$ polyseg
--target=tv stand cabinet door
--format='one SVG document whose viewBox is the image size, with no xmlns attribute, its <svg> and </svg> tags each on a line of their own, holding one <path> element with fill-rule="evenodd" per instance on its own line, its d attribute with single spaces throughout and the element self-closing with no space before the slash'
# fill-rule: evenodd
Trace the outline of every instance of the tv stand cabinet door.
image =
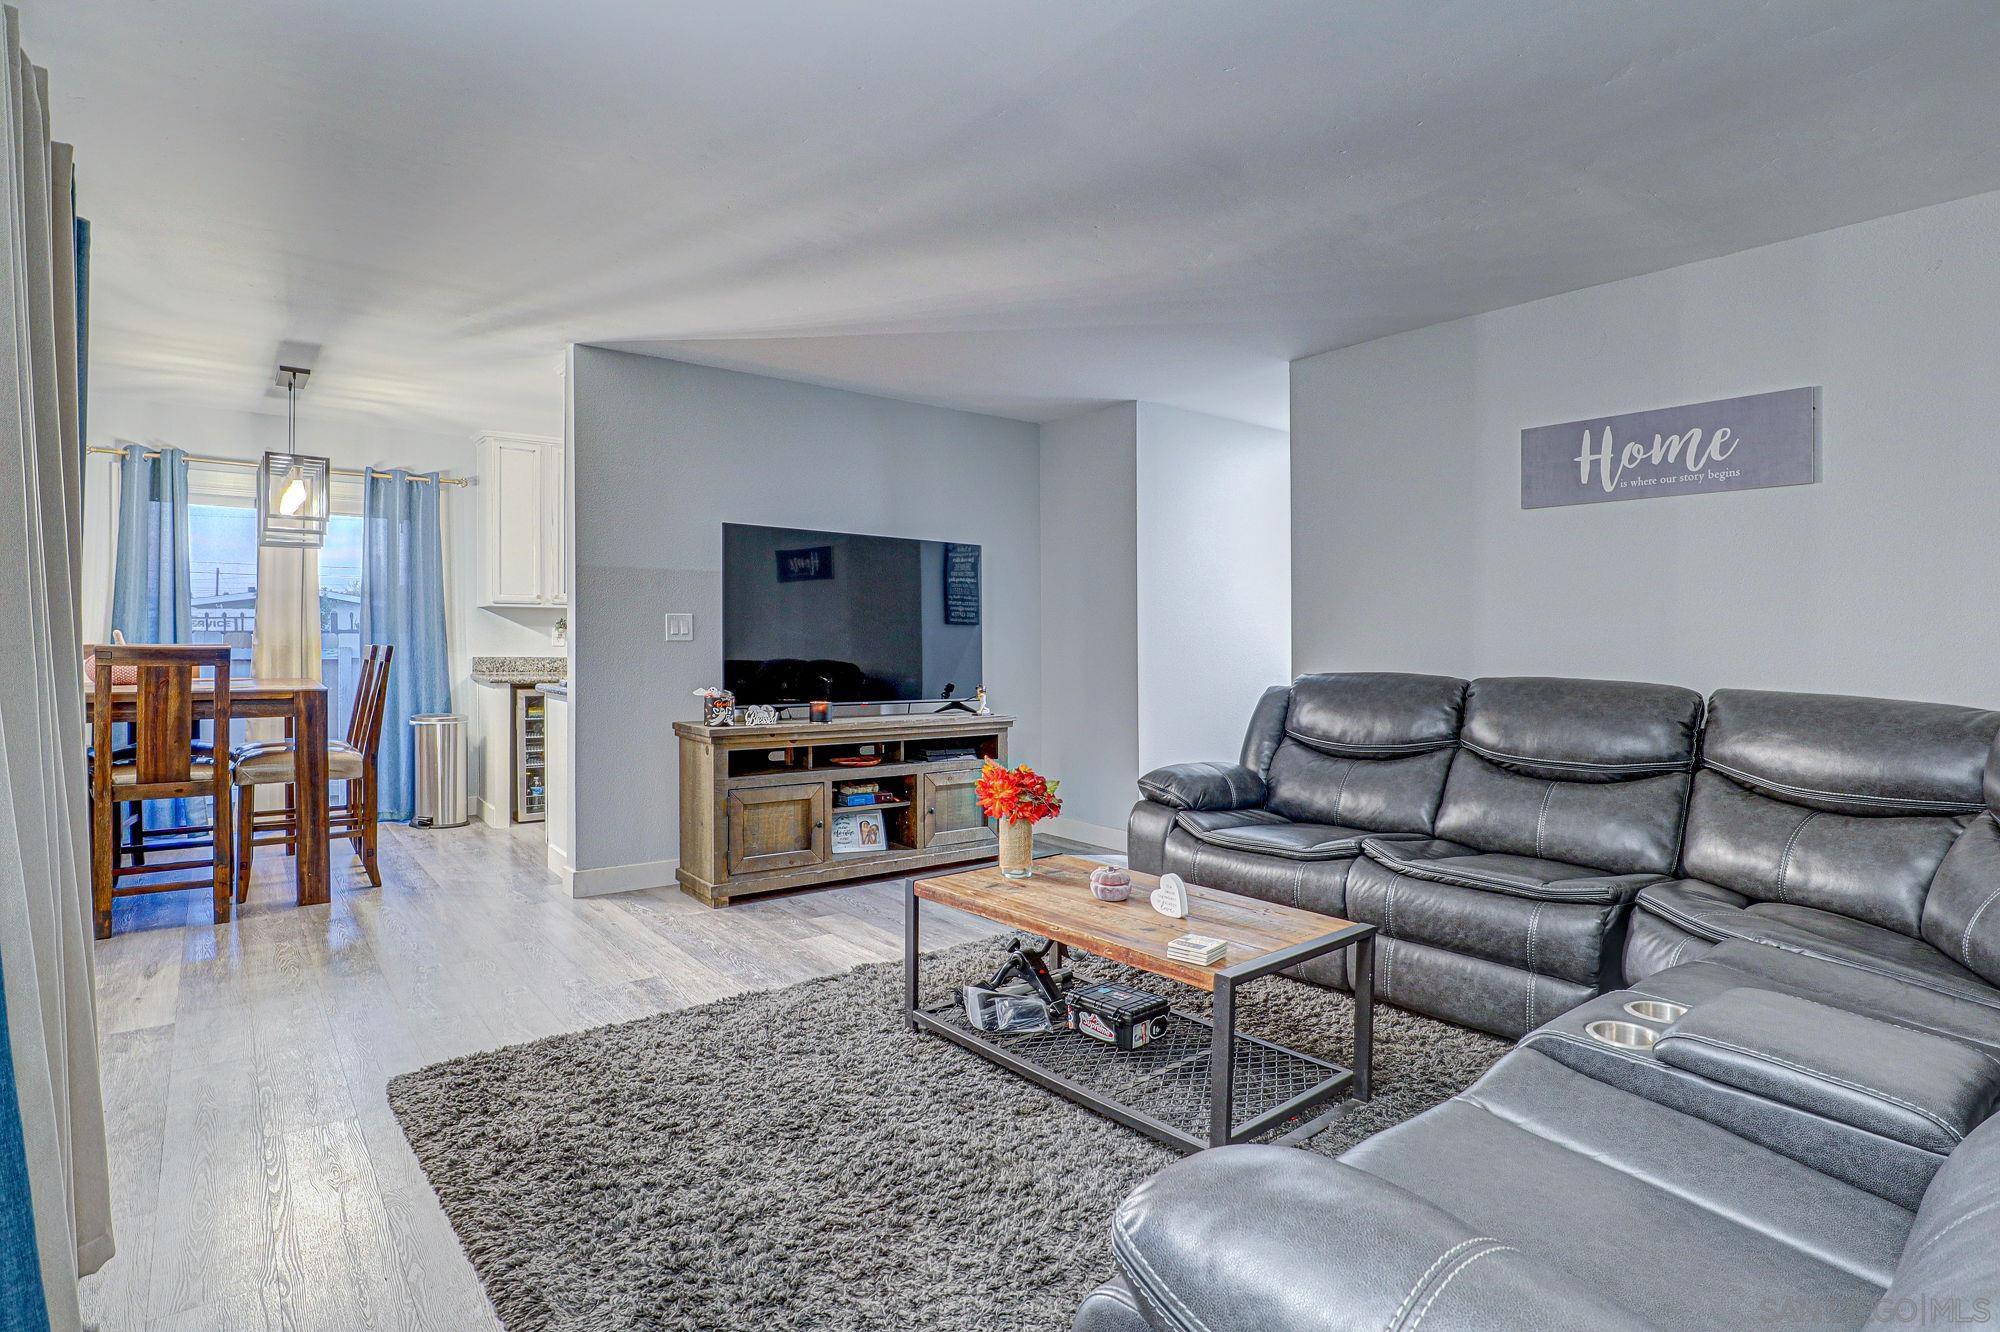
<svg viewBox="0 0 2000 1332">
<path fill-rule="evenodd" d="M 921 774 L 920 785 L 921 847 L 928 849 L 995 841 L 995 835 L 979 805 L 975 789 L 981 771 L 976 768 Z"/>
<path fill-rule="evenodd" d="M 821 783 L 736 789 L 726 797 L 728 830 L 728 873 L 730 877 L 811 865 L 826 861 L 828 853 L 827 836 L 828 789 Z"/>
</svg>

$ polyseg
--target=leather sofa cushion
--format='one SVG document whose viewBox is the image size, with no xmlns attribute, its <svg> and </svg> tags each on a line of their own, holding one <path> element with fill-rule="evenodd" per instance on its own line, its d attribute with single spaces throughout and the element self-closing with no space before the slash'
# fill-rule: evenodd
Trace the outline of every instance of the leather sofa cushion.
<svg viewBox="0 0 2000 1332">
<path fill-rule="evenodd" d="M 1516 1040 L 1552 1018 L 1590 1000 L 1602 988 L 1599 982 L 1579 983 L 1451 949 L 1378 933 L 1375 952 L 1374 989 L 1377 1000 L 1509 1040 Z M 1564 911 L 1609 910 L 1568 907 Z M 1463 892 L 1440 887 L 1439 892 Z M 1351 910 L 1350 917 L 1365 913 Z"/>
<path fill-rule="evenodd" d="M 1139 790 L 1146 798 L 1183 810 L 1233 810 L 1261 805 L 1266 795 L 1265 781 L 1260 774 L 1241 765 L 1216 762 L 1193 762 L 1163 766 L 1150 771 L 1138 779 Z"/>
<path fill-rule="evenodd" d="M 1394 757 L 1374 758 L 1328 753 L 1288 738 L 1279 745 L 1268 768 L 1265 807 L 1280 816 L 1301 821 L 1361 827 L 1381 832 L 1431 833 L 1454 752 L 1445 748 Z"/>
<path fill-rule="evenodd" d="M 1910 1224 L 1909 1211 L 1706 1123 L 1575 1072 L 1531 1047 L 1510 1053 L 1462 1096 L 1363 1141 L 1340 1159 L 1439 1205 L 1478 1235 L 1491 1236 L 1607 1295 L 1659 1327 L 1756 1327 L 1773 1320 L 1771 1301 L 1799 1301 L 1799 1307 L 1868 1309 L 1890 1279 Z"/>
<path fill-rule="evenodd" d="M 1986 981 L 2000 986 L 2000 822 L 1990 810 L 1976 819 L 1958 838 L 1943 860 L 1924 903 L 1921 920 L 1922 938 Z"/>
<path fill-rule="evenodd" d="M 2000 1290 L 2000 1116 L 1977 1128 L 1946 1161 L 1923 1198 L 1896 1273 L 1881 1306 L 1889 1314 L 1903 1309 L 1960 1310 L 1968 1318 L 1984 1299 L 1990 1312 L 1995 1292 Z M 1885 1317 L 1881 1326 L 1894 1325 Z"/>
<path fill-rule="evenodd" d="M 1297 860 L 1324 860 L 1359 855 L 1362 838 L 1373 835 L 1366 830 L 1335 825 L 1294 822 L 1263 810 L 1223 812 L 1183 811 L 1176 822 L 1190 834 L 1210 845 Z"/>
<path fill-rule="evenodd" d="M 1325 753 L 1378 758 L 1396 757 L 1453 747 L 1457 743 L 1466 690 L 1465 681 L 1450 677 L 1392 673 L 1325 673 L 1300 676 L 1293 684 L 1284 730 L 1291 739 Z"/>
<path fill-rule="evenodd" d="M 1681 871 L 1756 899 L 1807 906 L 1844 915 L 1914 937 L 1919 934 L 1924 899 L 1944 857 L 1971 817 L 1963 814 L 1855 814 L 1788 803 L 1753 791 L 1719 772 L 1703 771 L 1694 776 Z"/>
<path fill-rule="evenodd" d="M 1804 953 L 2000 1009 L 2000 991 L 1923 941 L 1833 913 L 1788 904 L 1757 902 L 1713 884 L 1686 879 L 1648 885 L 1639 892 L 1639 907 L 1695 935 L 1717 941 L 1735 939 Z"/>
<path fill-rule="evenodd" d="M 1376 925 L 1385 937 L 1406 939 L 1535 973 L 1559 977 L 1585 986 L 1595 986 L 1603 976 L 1611 933 L 1624 913 L 1623 902 L 1558 900 L 1405 875 L 1368 856 L 1355 864 L 1347 879 L 1347 918 Z"/>
<path fill-rule="evenodd" d="M 1482 851 L 1443 839 L 1405 840 L 1370 838 L 1363 843 L 1364 852 L 1373 862 L 1404 876 L 1445 884 L 1552 902 L 1612 903 L 1630 901 L 1645 885 L 1659 881 L 1660 875 L 1647 873 L 1615 875 L 1588 866 L 1534 856 Z"/>
<path fill-rule="evenodd" d="M 1721 689 L 1711 697 L 1703 746 L 1703 764 L 1769 797 L 1807 809 L 1868 815 L 1972 814 L 1984 807 L 1982 788 L 1986 762 L 2000 729 L 2000 713 L 1942 704 L 1846 696 Z"/>
<path fill-rule="evenodd" d="M 1617 873 L 1669 873 L 1674 866 L 1688 781 L 1685 771 L 1613 782 L 1556 780 L 1524 776 L 1496 765 L 1470 751 L 1463 751 L 1453 763 L 1435 824 L 1436 835 L 1490 851 L 1573 862 Z"/>
<path fill-rule="evenodd" d="M 1460 739 L 1462 746 L 1505 770 L 1545 781 L 1609 782 L 1639 776 L 1688 771 L 1692 767 L 1703 710 L 1702 696 L 1682 687 L 1648 683 L 1540 677 L 1503 677 L 1475 679 L 1468 688 Z"/>
<path fill-rule="evenodd" d="M 1603 1281 L 1583 1281 L 1524 1255 L 1513 1243 L 1473 1230 L 1443 1207 L 1360 1170 L 1283 1147 L 1230 1146 L 1200 1153 L 1168 1167 L 1135 1189 L 1112 1219 L 1113 1253 L 1153 1328 L 1163 1332 L 1311 1332 L 1356 1329 L 1408 1332 L 1420 1328 L 1590 1328 L 1598 1332 L 1641 1332 L 1656 1325 L 1620 1306 Z"/>
<path fill-rule="evenodd" d="M 2000 1104 L 2000 1064 L 1979 1051 L 1946 1038 L 1913 1031 L 1792 995 L 1762 989 L 1740 987 L 1694 1007 L 1661 1033 L 1652 1051 L 1656 1059 L 1709 1080 L 1944 1156 Z"/>
<path fill-rule="evenodd" d="M 1468 691 L 1461 742 L 1434 826 L 1437 835 L 1485 850 L 1576 862 L 1619 873 L 1669 873 L 1674 865 L 1702 710 L 1701 697 L 1679 687 L 1623 682 L 1523 677 L 1476 680 Z"/>
</svg>

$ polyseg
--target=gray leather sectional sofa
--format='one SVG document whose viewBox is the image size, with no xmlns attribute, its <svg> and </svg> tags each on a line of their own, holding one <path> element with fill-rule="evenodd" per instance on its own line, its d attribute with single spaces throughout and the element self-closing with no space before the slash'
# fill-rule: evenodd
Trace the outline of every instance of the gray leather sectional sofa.
<svg viewBox="0 0 2000 1332">
<path fill-rule="evenodd" d="M 1147 774 L 1131 824 L 1134 865 L 1377 923 L 1379 991 L 1395 1003 L 1523 1039 L 1474 1088 L 1330 1161 L 1284 1148 L 1223 1147 L 1171 1166 L 1129 1197 L 1113 1225 L 1117 1278 L 1084 1302 L 1078 1332 L 1275 1332 L 1280 1329 L 1927 1327 L 2000 1321 L 2000 732 L 2000 714 L 1937 704 L 1726 690 L 1707 701 L 1663 685 L 1316 675 L 1264 696 L 1238 765 L 1183 765 Z"/>
</svg>

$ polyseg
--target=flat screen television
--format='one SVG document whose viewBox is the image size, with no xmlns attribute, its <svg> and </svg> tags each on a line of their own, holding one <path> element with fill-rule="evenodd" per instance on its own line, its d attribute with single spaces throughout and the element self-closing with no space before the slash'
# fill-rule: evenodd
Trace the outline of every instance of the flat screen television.
<svg viewBox="0 0 2000 1332">
<path fill-rule="evenodd" d="M 734 524 L 723 525 L 723 630 L 724 684 L 742 704 L 792 704 L 821 700 L 856 703 L 969 698 L 981 682 L 981 547 L 973 544 Z"/>
</svg>

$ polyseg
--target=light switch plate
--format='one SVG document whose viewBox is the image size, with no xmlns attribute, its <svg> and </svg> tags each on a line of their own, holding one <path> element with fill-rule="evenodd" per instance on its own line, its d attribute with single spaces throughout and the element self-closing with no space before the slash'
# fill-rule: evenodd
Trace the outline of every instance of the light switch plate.
<svg viewBox="0 0 2000 1332">
<path fill-rule="evenodd" d="M 688 642 L 694 639 L 693 618 L 691 613 L 679 612 L 677 613 L 666 613 L 664 618 L 665 642 Z"/>
</svg>

